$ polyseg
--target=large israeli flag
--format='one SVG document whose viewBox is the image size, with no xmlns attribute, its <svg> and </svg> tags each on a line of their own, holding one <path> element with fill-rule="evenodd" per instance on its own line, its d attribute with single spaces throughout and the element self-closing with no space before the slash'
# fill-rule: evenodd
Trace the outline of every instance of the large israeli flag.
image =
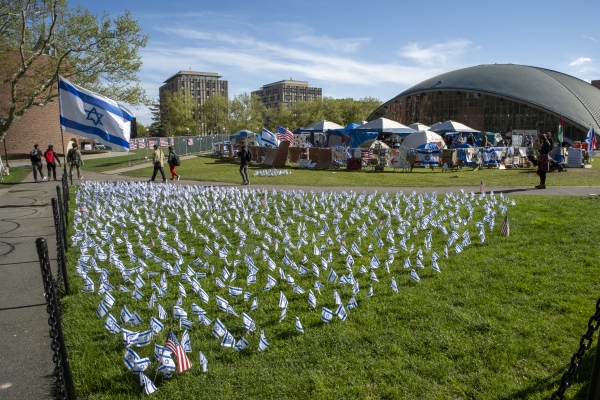
<svg viewBox="0 0 600 400">
<path fill-rule="evenodd" d="M 261 136 L 263 144 L 267 145 L 269 147 L 278 147 L 279 145 L 279 140 L 278 140 L 276 135 L 264 128 L 262 128 L 262 132 Z"/>
<path fill-rule="evenodd" d="M 76 85 L 59 76 L 59 89 L 60 117 L 61 127 L 65 131 L 95 140 L 116 150 L 129 151 L 129 143 L 131 127 L 131 122 L 134 116 L 130 111 L 113 100 L 90 91 Z"/>
</svg>

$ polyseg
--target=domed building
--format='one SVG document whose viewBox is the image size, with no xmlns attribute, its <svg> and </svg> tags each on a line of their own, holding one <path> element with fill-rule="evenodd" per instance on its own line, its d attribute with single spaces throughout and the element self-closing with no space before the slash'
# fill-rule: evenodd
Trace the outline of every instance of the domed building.
<svg viewBox="0 0 600 400">
<path fill-rule="evenodd" d="M 487 132 L 495 132 L 510 136 L 513 132 L 529 134 L 537 132 L 550 132 L 556 137 L 559 118 L 563 117 L 564 137 L 574 140 L 584 140 L 590 126 L 600 133 L 600 89 L 580 79 L 558 72 L 537 67 L 509 64 L 493 64 L 476 66 L 453 71 L 436 76 L 411 87 L 382 105 L 368 117 L 369 121 L 382 117 L 394 120 L 406 125 L 418 122 L 429 125 L 442 121 L 453 120 L 464 124 L 474 129 Z"/>
</svg>

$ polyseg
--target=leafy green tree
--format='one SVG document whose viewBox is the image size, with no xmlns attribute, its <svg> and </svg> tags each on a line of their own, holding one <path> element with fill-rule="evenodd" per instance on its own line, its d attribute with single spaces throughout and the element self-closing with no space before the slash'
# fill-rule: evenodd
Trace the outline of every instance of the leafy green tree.
<svg viewBox="0 0 600 400">
<path fill-rule="evenodd" d="M 204 100 L 202 105 L 198 108 L 199 120 L 201 124 L 201 128 L 204 134 L 222 134 L 227 133 L 230 121 L 229 119 L 228 110 L 229 102 L 227 98 L 219 95 L 214 95 Z"/>
<path fill-rule="evenodd" d="M 137 137 L 145 137 L 147 134 L 147 128 L 142 124 L 138 122 L 136 122 L 136 129 Z"/>
<path fill-rule="evenodd" d="M 228 132 L 233 133 L 243 129 L 248 129 L 254 132 L 261 132 L 264 123 L 266 112 L 266 108 L 257 95 L 245 93 L 237 95 L 229 102 L 229 121 Z"/>
<path fill-rule="evenodd" d="M 146 45 L 148 37 L 142 34 L 142 29 L 128 11 L 112 19 L 106 13 L 98 17 L 82 7 L 70 8 L 66 0 L 3 0 L 0 4 L 0 84 L 9 87 L 10 100 L 0 106 L 0 116 L 6 117 L 0 121 L 0 142 L 4 139 L 9 128 L 33 106 L 42 106 L 58 97 L 57 82 L 60 75 L 83 87 L 122 102 L 137 105 L 150 103 L 140 85 L 137 75 L 142 64 L 138 51 Z"/>
<path fill-rule="evenodd" d="M 194 100 L 189 90 L 184 90 L 175 92 L 165 92 L 161 101 L 162 120 L 166 136 L 183 136 L 191 134 L 196 134 L 198 130 L 198 126 L 196 122 L 196 116 L 197 108 Z"/>
</svg>

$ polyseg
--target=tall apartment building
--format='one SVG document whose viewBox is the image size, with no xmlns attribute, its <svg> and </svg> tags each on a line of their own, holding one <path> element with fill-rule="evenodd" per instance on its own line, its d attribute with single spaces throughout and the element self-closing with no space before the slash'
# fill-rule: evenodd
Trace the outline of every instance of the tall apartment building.
<svg viewBox="0 0 600 400">
<path fill-rule="evenodd" d="M 180 71 L 164 81 L 165 84 L 159 88 L 159 95 L 161 99 L 165 91 L 174 92 L 185 90 L 189 90 L 192 97 L 196 99 L 199 106 L 208 98 L 212 96 L 220 95 L 228 99 L 228 82 L 225 80 L 221 80 L 222 76 L 212 72 Z"/>
<path fill-rule="evenodd" d="M 267 108 L 274 108 L 279 105 L 288 106 L 295 102 L 302 101 L 311 101 L 316 99 L 322 97 L 322 88 L 310 87 L 308 82 L 304 81 L 298 81 L 291 78 L 288 80 L 283 80 L 265 85 L 260 89 L 251 93 L 258 95 Z"/>
</svg>

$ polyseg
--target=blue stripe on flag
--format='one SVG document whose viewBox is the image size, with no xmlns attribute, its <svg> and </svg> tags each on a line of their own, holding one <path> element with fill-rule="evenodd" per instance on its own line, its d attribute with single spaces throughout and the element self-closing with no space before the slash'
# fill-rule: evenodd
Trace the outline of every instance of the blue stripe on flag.
<svg viewBox="0 0 600 400">
<path fill-rule="evenodd" d="M 133 116 L 126 111 L 120 108 L 114 106 L 102 100 L 81 92 L 79 91 L 65 80 L 61 79 L 59 81 L 59 88 L 68 92 L 80 98 L 83 102 L 99 107 L 128 121 L 132 121 Z"/>
<path fill-rule="evenodd" d="M 100 138 L 105 141 L 125 148 L 129 148 L 129 142 L 119 137 L 111 135 L 100 129 L 96 127 L 89 126 L 81 124 L 71 120 L 61 117 L 60 120 L 61 123 L 64 127 L 73 129 L 84 133 L 90 135 L 98 136 Z"/>
</svg>

